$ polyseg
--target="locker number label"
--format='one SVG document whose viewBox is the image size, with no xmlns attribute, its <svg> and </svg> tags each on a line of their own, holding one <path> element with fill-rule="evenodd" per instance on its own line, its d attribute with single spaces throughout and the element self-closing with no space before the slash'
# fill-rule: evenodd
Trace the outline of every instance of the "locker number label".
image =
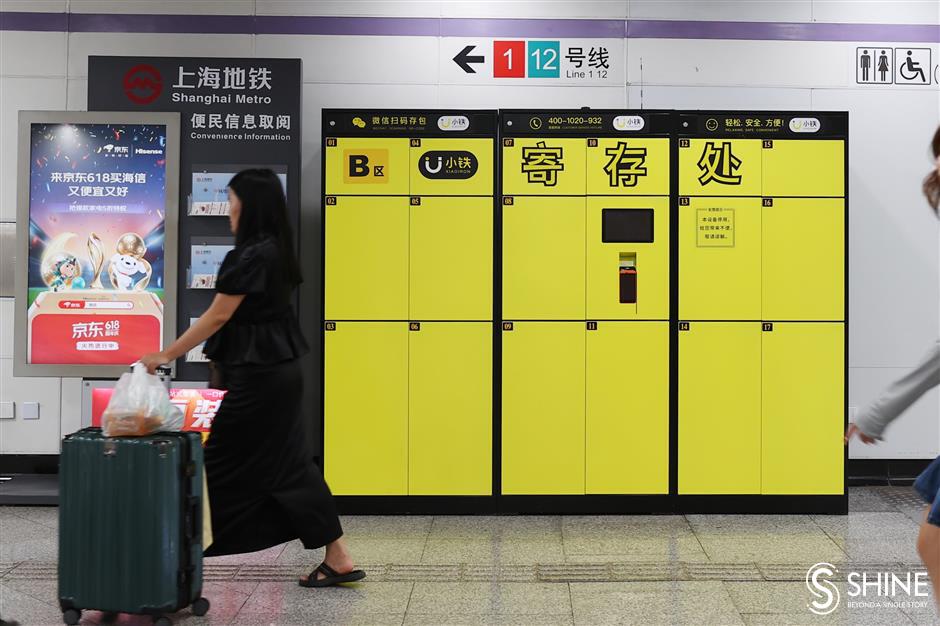
<svg viewBox="0 0 940 626">
<path fill-rule="evenodd" d="M 772 332 L 773 330 L 773 323 L 771 322 L 766 322 L 762 323 L 762 331 L 765 332 Z"/>
<path fill-rule="evenodd" d="M 690 329 L 690 323 L 688 322 L 680 322 L 679 325 L 679 330 L 682 331 L 689 331 Z"/>
<path fill-rule="evenodd" d="M 409 325 L 409 330 L 412 331 L 420 331 L 420 322 L 410 322 Z"/>
<path fill-rule="evenodd" d="M 598 328 L 598 323 L 595 321 L 590 321 L 586 322 L 586 329 L 589 331 L 596 331 Z"/>
<path fill-rule="evenodd" d="M 329 206 L 334 206 L 337 204 L 337 200 L 336 196 L 327 196 L 326 199 L 326 205 Z"/>
<path fill-rule="evenodd" d="M 326 139 L 326 143 L 327 147 L 336 147 L 337 145 L 337 139 L 334 137 L 329 137 Z"/>
<path fill-rule="evenodd" d="M 763 198 L 762 201 L 762 206 L 765 207 L 769 208 L 773 207 L 773 198 Z"/>
<path fill-rule="evenodd" d="M 511 322 L 503 322 L 502 325 L 502 330 L 505 331 L 512 331 L 513 329 L 513 323 Z"/>
<path fill-rule="evenodd" d="M 334 322 L 325 322 L 325 330 L 328 331 L 335 331 L 336 329 L 336 323 Z"/>
</svg>

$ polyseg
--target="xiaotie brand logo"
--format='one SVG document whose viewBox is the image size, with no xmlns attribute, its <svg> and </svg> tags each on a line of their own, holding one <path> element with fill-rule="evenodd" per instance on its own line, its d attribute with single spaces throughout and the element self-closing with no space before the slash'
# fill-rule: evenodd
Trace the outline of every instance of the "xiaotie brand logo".
<svg viewBox="0 0 940 626">
<path fill-rule="evenodd" d="M 139 64 L 129 69 L 125 74 L 123 80 L 124 91 L 129 100 L 140 105 L 147 104 L 157 99 L 162 91 L 162 77 L 156 68 L 148 64 Z"/>
<path fill-rule="evenodd" d="M 389 157 L 387 149 L 372 149 L 370 150 L 360 150 L 352 151 L 348 150 L 344 152 L 344 160 L 346 164 L 344 171 L 344 182 L 348 184 L 383 184 L 388 182 L 388 165 Z"/>
<path fill-rule="evenodd" d="M 478 162 L 476 156 L 468 151 L 428 151 L 421 156 L 418 163 L 419 172 L 426 178 L 433 179 L 467 179 L 473 177 L 478 168 Z"/>
</svg>

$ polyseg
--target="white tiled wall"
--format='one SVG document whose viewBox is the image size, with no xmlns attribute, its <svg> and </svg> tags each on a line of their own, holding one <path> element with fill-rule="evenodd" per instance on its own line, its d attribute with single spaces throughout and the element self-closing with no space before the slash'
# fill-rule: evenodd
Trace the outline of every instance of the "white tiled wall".
<svg viewBox="0 0 940 626">
<path fill-rule="evenodd" d="M 918 189 L 929 166 L 926 143 L 940 120 L 938 89 L 856 88 L 853 69 L 855 43 L 630 39 L 617 55 L 626 77 L 610 86 L 460 85 L 442 75 L 442 39 L 435 37 L 176 34 L 38 33 L 0 32 L 0 221 L 15 220 L 16 112 L 21 109 L 84 109 L 87 92 L 87 58 L 90 54 L 243 57 L 298 57 L 304 59 L 303 120 L 303 205 L 306 236 L 316 237 L 320 216 L 320 110 L 324 107 L 607 107 L 849 110 L 851 115 L 851 165 L 850 404 L 863 407 L 886 382 L 914 364 L 938 332 L 938 223 L 927 210 Z M 469 19 L 477 18 L 750 21 L 754 22 L 940 24 L 940 5 L 937 1 L 789 0 L 785 2 L 672 0 L 564 1 L 504 0 L 465 1 L 147 0 L 0 0 L 0 10 L 92 13 L 181 14 L 234 14 Z M 80 426 L 81 382 L 75 379 L 11 379 L 12 302 L 0 299 L 0 400 L 41 401 L 40 421 L 0 421 L 0 453 L 57 453 L 60 436 Z M 922 400 L 891 432 L 889 441 L 877 447 L 851 448 L 855 457 L 924 458 L 940 452 L 940 394 L 935 392 Z M 309 270 L 304 302 L 318 302 L 317 272 Z M 933 45 L 934 62 L 940 59 L 940 49 Z"/>
</svg>

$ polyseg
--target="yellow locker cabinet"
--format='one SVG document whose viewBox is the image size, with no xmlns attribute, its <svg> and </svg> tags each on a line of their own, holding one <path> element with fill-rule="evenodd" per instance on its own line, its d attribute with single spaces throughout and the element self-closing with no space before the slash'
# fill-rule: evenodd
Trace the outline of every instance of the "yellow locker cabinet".
<svg viewBox="0 0 940 626">
<path fill-rule="evenodd" d="M 410 291 L 409 318 L 413 320 L 493 320 L 493 197 L 420 197 L 410 208 Z"/>
<path fill-rule="evenodd" d="M 761 476 L 761 322 L 726 323 L 720 322 L 691 322 L 687 329 L 679 331 L 679 355 L 678 488 L 680 494 L 760 494 Z"/>
<path fill-rule="evenodd" d="M 521 195 L 584 196 L 586 189 L 586 173 L 585 169 L 586 147 L 586 139 L 548 137 L 546 138 L 504 138 L 502 146 L 502 194 L 510 196 Z"/>
<path fill-rule="evenodd" d="M 385 196 L 408 195 L 410 183 L 409 166 L 409 140 L 405 138 L 337 138 L 327 142 L 325 150 L 325 195 L 374 195 Z"/>
<path fill-rule="evenodd" d="M 562 320 L 585 320 L 585 197 L 514 197 L 512 205 L 503 205 L 503 319 Z"/>
<path fill-rule="evenodd" d="M 689 324 L 688 330 L 679 330 L 679 494 L 842 495 L 843 491 L 844 324 L 827 322 L 735 322 L 702 322 Z"/>
<path fill-rule="evenodd" d="M 467 323 L 444 322 L 436 323 L 421 322 L 417 330 L 409 333 L 409 495 L 491 495 L 492 481 L 492 324 L 487 322 Z"/>
<path fill-rule="evenodd" d="M 725 139 L 717 138 L 701 139 L 679 139 L 679 196 L 760 196 L 762 192 L 762 142 L 758 139 Z"/>
<path fill-rule="evenodd" d="M 422 138 L 410 140 L 410 196 L 494 196 L 493 139 L 473 138 L 447 139 Z"/>
<path fill-rule="evenodd" d="M 585 491 L 585 326 L 583 322 L 514 322 L 511 329 L 502 331 L 503 370 L 502 375 L 502 493 L 508 495 L 583 495 Z"/>
<path fill-rule="evenodd" d="M 409 199 L 405 197 L 348 197 L 338 196 L 325 206 L 325 317 L 331 320 L 408 320 L 409 314 Z"/>
<path fill-rule="evenodd" d="M 780 495 L 803 494 L 842 494 L 844 489 L 844 377 L 844 325 L 840 323 L 775 323 L 768 332 L 762 332 L 762 486 L 761 493 Z"/>
<path fill-rule="evenodd" d="M 492 456 L 492 332 L 491 323 L 340 322 L 325 333 L 325 407 L 324 450 L 327 479 L 335 495 L 489 495 L 491 491 Z"/>
<path fill-rule="evenodd" d="M 587 197 L 587 241 L 586 310 L 588 319 L 668 319 L 670 286 L 669 267 L 669 197 Z"/>
<path fill-rule="evenodd" d="M 820 198 L 693 198 L 679 208 L 680 248 L 680 318 L 688 320 L 843 320 L 845 312 L 844 269 L 844 200 Z"/>
<path fill-rule="evenodd" d="M 325 477 L 335 495 L 406 495 L 408 491 L 409 330 L 406 322 L 338 322 L 333 330 L 324 332 L 324 451 Z"/>
<path fill-rule="evenodd" d="M 588 138 L 586 155 L 587 195 L 617 195 L 668 196 L 670 192 L 670 140 L 666 138 L 656 138 L 617 137 L 613 138 Z"/>
<path fill-rule="evenodd" d="M 763 143 L 762 158 L 762 195 L 766 197 L 843 197 L 845 193 L 845 145 L 843 140 L 815 140 L 771 140 Z"/>
<path fill-rule="evenodd" d="M 669 322 L 630 322 L 600 322 L 586 330 L 586 417 L 585 492 L 589 494 L 668 494 L 669 475 Z"/>
<path fill-rule="evenodd" d="M 699 198 L 693 197 L 684 205 L 679 205 L 679 317 L 684 320 L 761 320 L 761 198 Z"/>
</svg>

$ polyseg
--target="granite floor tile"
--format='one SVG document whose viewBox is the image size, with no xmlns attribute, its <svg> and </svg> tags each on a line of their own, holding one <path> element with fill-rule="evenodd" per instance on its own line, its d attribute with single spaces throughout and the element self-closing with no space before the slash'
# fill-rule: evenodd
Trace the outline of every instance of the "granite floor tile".
<svg viewBox="0 0 940 626">
<path fill-rule="evenodd" d="M 683 582 L 576 583 L 570 585 L 574 620 L 576 625 L 611 624 L 713 624 L 730 625 L 743 623 L 739 613 L 721 582 Z"/>
<path fill-rule="evenodd" d="M 42 601 L 13 588 L 4 583 L 0 583 L 0 614 L 5 620 L 16 621 L 23 626 L 42 626 L 62 623 L 62 611 L 50 602 Z"/>
<path fill-rule="evenodd" d="M 58 539 L 57 530 L 34 522 L 21 517 L 11 515 L 0 520 L 0 562 L 43 561 L 55 562 L 58 555 Z"/>
<path fill-rule="evenodd" d="M 573 617 L 570 613 L 561 615 L 491 615 L 483 614 L 465 615 L 443 614 L 418 614 L 408 613 L 405 617 L 404 626 L 573 626 Z"/>
<path fill-rule="evenodd" d="M 561 538 L 562 520 L 556 516 L 468 516 L 464 517 L 440 516 L 434 518 L 430 533 L 430 539 L 435 540 L 460 539 L 483 539 L 522 540 Z"/>
<path fill-rule="evenodd" d="M 33 522 L 45 526 L 54 530 L 58 530 L 58 507 L 8 507 L 9 512 L 13 515 Z"/>
<path fill-rule="evenodd" d="M 546 539 L 490 539 L 486 538 L 464 539 L 429 539 L 423 553 L 421 564 L 458 564 L 462 563 L 481 564 L 517 564 L 562 563 L 565 559 L 564 546 L 559 536 Z"/>
<path fill-rule="evenodd" d="M 566 560 L 576 561 L 596 555 L 619 555 L 619 560 L 649 561 L 660 559 L 667 561 L 707 561 L 708 557 L 697 537 L 689 530 L 665 530 L 658 535 L 649 531 L 635 533 L 628 529 L 621 530 L 612 527 L 605 529 L 590 529 L 566 532 L 564 542 Z"/>
<path fill-rule="evenodd" d="M 409 582 L 377 582 L 322 589 L 304 589 L 293 582 L 265 583 L 259 585 L 239 612 L 236 620 L 264 618 L 277 615 L 293 616 L 301 615 L 320 616 L 333 616 L 343 620 L 369 615 L 404 615 L 414 584 Z"/>
<path fill-rule="evenodd" d="M 719 563 L 741 563 L 804 564 L 808 567 L 816 562 L 843 562 L 847 560 L 847 556 L 840 546 L 818 528 L 815 533 L 780 535 L 763 532 L 751 534 L 741 533 L 736 534 L 728 533 L 713 534 L 696 532 L 697 537 L 710 560 Z"/>
<path fill-rule="evenodd" d="M 257 552 L 242 554 L 238 554 L 205 558 L 207 564 L 219 565 L 236 564 L 274 564 L 283 552 L 288 544 L 284 544 Z"/>
<path fill-rule="evenodd" d="M 428 615 L 441 612 L 442 607 L 446 607 L 448 612 L 455 615 L 571 615 L 571 606 L 568 585 L 551 583 L 419 583 L 415 585 L 407 613 Z"/>
<path fill-rule="evenodd" d="M 904 563 L 918 562 L 920 560 L 916 550 L 916 542 L 920 526 L 901 512 L 854 512 L 848 516 L 814 516 L 813 520 L 843 549 L 851 561 L 898 561 Z"/>
<path fill-rule="evenodd" d="M 435 519 L 431 516 L 347 516 L 341 518 L 344 534 L 349 542 L 354 542 L 360 539 L 382 539 L 393 537 L 404 539 L 423 539 L 430 533 L 432 524 Z"/>
</svg>

